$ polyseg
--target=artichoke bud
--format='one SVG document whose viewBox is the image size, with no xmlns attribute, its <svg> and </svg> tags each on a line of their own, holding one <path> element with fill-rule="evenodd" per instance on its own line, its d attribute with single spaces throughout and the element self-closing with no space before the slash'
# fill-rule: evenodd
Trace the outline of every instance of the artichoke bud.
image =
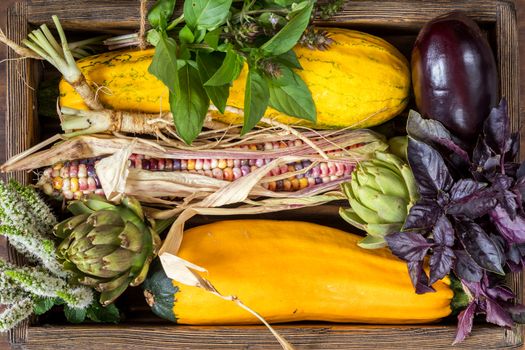
<svg viewBox="0 0 525 350">
<path fill-rule="evenodd" d="M 75 216 L 62 222 L 55 226 L 55 235 L 63 240 L 56 250 L 59 259 L 67 270 L 72 272 L 74 280 L 81 284 L 90 286 L 101 292 L 100 301 L 105 306 L 111 303 L 123 293 L 130 284 L 137 285 L 141 283 L 147 274 L 150 263 L 155 256 L 158 242 L 158 236 L 145 216 L 139 201 L 131 197 L 123 198 L 121 204 L 116 204 L 106 201 L 103 197 L 91 195 L 81 200 L 71 202 L 68 208 Z"/>
<path fill-rule="evenodd" d="M 413 174 L 409 166 L 398 157 L 392 154 L 377 151 L 374 158 L 360 162 L 352 174 L 351 182 L 342 185 L 342 190 L 348 199 L 351 209 L 340 209 L 340 216 L 352 225 L 367 232 L 368 236 L 358 244 L 363 247 L 372 249 L 386 246 L 384 236 L 390 233 L 398 232 L 402 227 L 410 208 L 418 198 L 417 188 Z"/>
<path fill-rule="evenodd" d="M 89 216 L 86 222 L 94 227 L 105 225 L 121 226 L 122 227 L 124 226 L 124 222 L 120 216 L 119 213 L 114 210 L 102 210 L 97 212 L 96 212 Z"/>
</svg>

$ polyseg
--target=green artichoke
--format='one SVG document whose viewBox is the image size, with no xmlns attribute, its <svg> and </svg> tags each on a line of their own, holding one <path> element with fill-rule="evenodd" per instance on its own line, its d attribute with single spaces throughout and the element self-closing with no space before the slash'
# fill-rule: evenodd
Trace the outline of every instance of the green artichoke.
<svg viewBox="0 0 525 350">
<path fill-rule="evenodd" d="M 376 151 L 375 158 L 361 162 L 353 172 L 351 181 L 342 185 L 343 191 L 348 199 L 351 207 L 350 209 L 340 208 L 340 214 L 342 218 L 352 225 L 367 232 L 368 236 L 359 242 L 360 247 L 372 249 L 387 246 L 383 237 L 389 233 L 396 232 L 401 230 L 410 208 L 418 198 L 418 193 L 414 177 L 410 167 L 395 155 Z"/>
<path fill-rule="evenodd" d="M 57 248 L 57 255 L 66 270 L 70 271 L 80 284 L 92 287 L 100 293 L 100 303 L 105 306 L 111 303 L 126 290 L 129 285 L 134 286 L 141 284 L 146 277 L 151 261 L 155 256 L 160 243 L 160 239 L 157 233 L 145 219 L 140 203 L 132 197 L 126 197 L 117 205 L 107 201 L 103 197 L 92 195 L 80 200 L 74 201 L 69 204 L 68 209 L 74 216 L 56 225 L 54 229 L 55 235 L 63 240 Z"/>
</svg>

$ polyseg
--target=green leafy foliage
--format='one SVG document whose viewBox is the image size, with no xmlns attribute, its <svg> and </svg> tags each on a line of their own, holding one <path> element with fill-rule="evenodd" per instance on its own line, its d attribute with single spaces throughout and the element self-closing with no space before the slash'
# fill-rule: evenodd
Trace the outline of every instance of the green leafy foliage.
<svg viewBox="0 0 525 350">
<path fill-rule="evenodd" d="M 306 85 L 291 69 L 302 69 L 299 61 L 292 50 L 309 24 L 314 4 L 314 0 L 306 0 L 297 2 L 285 0 L 247 1 L 217 0 L 184 0 L 183 15 L 168 24 L 173 12 L 175 1 L 158 0 L 148 15 L 148 20 L 154 29 L 149 31 L 147 39 L 157 47 L 149 71 L 165 84 L 170 90 L 170 106 L 177 132 L 185 142 L 190 143 L 198 136 L 211 101 L 221 113 L 225 112 L 231 84 L 239 75 L 246 61 L 250 61 L 245 102 L 245 120 L 242 132 L 246 133 L 255 126 L 264 114 L 269 102 L 279 111 L 315 122 L 315 106 Z M 279 65 L 285 67 L 283 76 L 272 70 Z"/>
<path fill-rule="evenodd" d="M 172 15 L 175 7 L 176 0 L 158 0 L 148 13 L 148 21 L 153 28 L 161 30 L 165 29 L 168 25 L 168 21 Z"/>
<path fill-rule="evenodd" d="M 313 7 L 314 1 L 310 0 L 299 3 L 298 8 L 292 11 L 289 22 L 274 36 L 260 47 L 266 54 L 277 56 L 283 54 L 292 49 L 301 37 L 308 25 Z"/>
<path fill-rule="evenodd" d="M 208 81 L 205 82 L 204 86 L 221 86 L 229 83 L 237 78 L 243 66 L 244 62 L 244 58 L 233 50 L 234 49 L 229 48 L 226 53 L 224 60 L 219 68 Z"/>
<path fill-rule="evenodd" d="M 270 80 L 269 89 L 270 98 L 268 103 L 275 109 L 292 116 L 310 121 L 314 123 L 316 122 L 316 110 L 314 102 L 310 92 L 303 80 L 291 69 L 281 65 L 281 76 L 276 79 Z"/>
<path fill-rule="evenodd" d="M 184 4 L 184 14 L 186 22 L 190 27 L 201 29 L 213 30 L 225 22 L 228 15 L 232 0 L 186 0 Z"/>
<path fill-rule="evenodd" d="M 159 33 L 159 38 L 152 61 L 148 69 L 149 73 L 155 76 L 167 86 L 171 93 L 177 93 L 179 84 L 177 70 L 177 46 L 176 41 L 172 38 L 168 37 L 166 33 L 164 32 Z"/>
<path fill-rule="evenodd" d="M 245 122 L 241 134 L 244 134 L 253 128 L 261 119 L 268 105 L 270 94 L 267 81 L 255 70 L 251 69 L 248 74 L 246 82 L 245 95 L 245 107 L 244 111 L 245 115 Z"/>
<path fill-rule="evenodd" d="M 120 320 L 120 313 L 117 307 L 113 304 L 107 305 L 109 306 L 104 307 L 97 302 L 91 305 L 86 311 L 86 317 L 95 322 L 106 323 L 118 323 Z"/>
<path fill-rule="evenodd" d="M 52 298 L 38 297 L 40 298 L 36 298 L 36 299 L 33 306 L 33 312 L 37 315 L 41 315 L 49 311 L 55 304 L 55 300 L 56 299 Z"/>
<path fill-rule="evenodd" d="M 197 60 L 198 70 L 201 81 L 208 96 L 212 102 L 218 109 L 222 113 L 224 114 L 230 86 L 229 83 L 219 86 L 209 86 L 203 84 L 210 79 L 220 67 L 221 57 L 215 57 L 224 55 L 217 53 L 212 53 L 208 54 L 200 51 L 197 56 Z"/>
<path fill-rule="evenodd" d="M 178 78 L 180 85 L 179 93 L 176 95 L 170 93 L 170 104 L 176 128 L 179 135 L 186 143 L 190 144 L 199 134 L 203 124 L 209 105 L 209 100 L 205 90 L 200 82 L 200 78 L 198 70 L 189 61 L 178 71 Z"/>
<path fill-rule="evenodd" d="M 86 309 L 72 308 L 65 304 L 64 309 L 64 314 L 67 320 L 72 323 L 80 323 L 84 321 L 86 317 L 87 311 Z"/>
</svg>

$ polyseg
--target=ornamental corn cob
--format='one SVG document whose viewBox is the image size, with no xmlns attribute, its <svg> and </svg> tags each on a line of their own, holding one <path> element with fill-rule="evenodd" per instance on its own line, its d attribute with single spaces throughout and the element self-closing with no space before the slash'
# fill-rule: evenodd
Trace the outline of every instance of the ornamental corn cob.
<svg viewBox="0 0 525 350">
<path fill-rule="evenodd" d="M 128 167 L 133 168 L 154 171 L 170 171 L 196 173 L 217 179 L 231 182 L 254 171 L 271 162 L 272 158 L 242 159 L 200 159 L 183 159 L 155 158 L 138 154 L 132 154 L 128 161 Z M 95 171 L 95 166 L 101 158 L 91 158 L 93 159 L 66 161 L 45 169 L 37 184 L 46 194 L 57 198 L 63 196 L 66 200 L 77 199 L 92 193 L 103 194 L 100 182 Z M 308 160 L 302 160 L 280 166 L 273 169 L 266 175 L 270 177 L 280 177 L 276 180 L 263 182 L 262 186 L 271 191 L 282 192 L 293 192 L 309 187 L 343 178 L 350 178 L 353 168 L 353 163 L 330 161 L 313 163 Z M 254 151 L 264 151 L 281 148 L 303 145 L 301 140 L 270 142 L 240 146 L 236 148 Z M 290 177 L 281 177 L 290 172 Z"/>
</svg>

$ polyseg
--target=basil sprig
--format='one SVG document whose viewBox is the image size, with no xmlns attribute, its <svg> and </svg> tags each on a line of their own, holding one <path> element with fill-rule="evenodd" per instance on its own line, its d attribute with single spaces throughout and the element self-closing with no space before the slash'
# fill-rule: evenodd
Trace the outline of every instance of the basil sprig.
<svg viewBox="0 0 525 350">
<path fill-rule="evenodd" d="M 184 0 L 182 15 L 170 22 L 175 8 L 175 0 L 158 0 L 148 14 L 148 21 L 152 28 L 148 34 L 148 39 L 156 48 L 149 71 L 168 87 L 170 95 L 170 107 L 178 134 L 188 145 L 199 135 L 211 102 L 221 113 L 225 113 L 230 87 L 247 65 L 244 104 L 244 124 L 241 134 L 248 132 L 261 120 L 268 106 L 289 115 L 315 122 L 316 118 L 315 105 L 308 87 L 294 70 L 302 69 L 292 49 L 298 42 L 309 23 L 315 1 L 307 0 L 298 2 L 279 0 L 253 1 L 225 0 Z"/>
</svg>

